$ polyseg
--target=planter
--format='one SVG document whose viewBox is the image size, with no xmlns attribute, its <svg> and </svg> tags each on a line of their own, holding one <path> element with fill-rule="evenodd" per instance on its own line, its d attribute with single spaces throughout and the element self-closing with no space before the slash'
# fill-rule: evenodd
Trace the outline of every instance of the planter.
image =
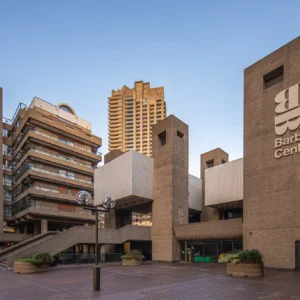
<svg viewBox="0 0 300 300">
<path fill-rule="evenodd" d="M 14 272 L 17 273 L 24 274 L 35 273 L 44 272 L 48 270 L 49 266 L 47 265 L 43 265 L 39 266 L 39 267 L 29 262 L 23 262 L 15 261 L 14 264 Z"/>
<path fill-rule="evenodd" d="M 264 276 L 264 269 L 263 264 L 239 264 L 227 263 L 226 266 L 226 274 L 235 277 L 260 277 Z"/>
<path fill-rule="evenodd" d="M 125 266 L 138 266 L 142 265 L 142 260 L 132 259 L 122 259 L 122 265 Z"/>
</svg>

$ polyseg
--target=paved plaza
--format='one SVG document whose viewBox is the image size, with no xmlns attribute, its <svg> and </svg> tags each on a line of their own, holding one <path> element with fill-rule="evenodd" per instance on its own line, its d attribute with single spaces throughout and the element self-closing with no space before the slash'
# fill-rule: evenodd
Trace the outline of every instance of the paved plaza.
<svg viewBox="0 0 300 300">
<path fill-rule="evenodd" d="M 191 299 L 212 300 L 266 300 L 270 299 L 283 300 L 300 300 L 300 272 L 290 271 L 267 270 L 264 278 L 252 279 L 243 278 L 239 279 L 229 277 L 225 275 L 225 266 L 220 264 L 171 264 L 149 263 L 139 267 L 123 267 L 118 264 L 106 264 L 101 267 L 101 292 L 92 292 L 92 265 L 78 266 L 61 266 L 51 269 L 46 273 L 22 275 L 0 268 L 0 300 L 87 300 L 91 299 L 112 300 L 126 299 L 135 300 L 143 299 L 154 300 L 162 299 L 187 300 Z"/>
</svg>

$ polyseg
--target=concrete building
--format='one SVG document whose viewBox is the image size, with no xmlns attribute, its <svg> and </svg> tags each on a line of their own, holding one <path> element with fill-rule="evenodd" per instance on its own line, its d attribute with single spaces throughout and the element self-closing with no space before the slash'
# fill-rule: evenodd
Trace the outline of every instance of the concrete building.
<svg viewBox="0 0 300 300">
<path fill-rule="evenodd" d="M 152 127 L 152 158 L 135 151 L 130 151 L 124 154 L 120 149 L 106 155 L 106 164 L 95 170 L 95 205 L 100 204 L 105 194 L 112 194 L 116 200 L 116 207 L 105 215 L 105 228 L 100 229 L 99 236 L 102 251 L 107 251 L 104 245 L 114 246 L 108 251 L 117 251 L 126 252 L 132 249 L 141 249 L 148 259 L 160 261 L 196 261 L 217 262 L 220 254 L 235 250 L 255 248 L 263 252 L 265 267 L 300 269 L 300 203 L 298 199 L 299 190 L 300 144 L 300 63 L 300 39 L 299 37 L 246 69 L 244 85 L 244 157 L 230 162 L 228 153 L 219 148 L 204 153 L 200 156 L 201 164 L 201 179 L 188 174 L 188 146 L 189 134 L 187 125 L 172 115 L 165 118 Z M 56 254 L 82 243 L 92 243 L 91 227 L 75 226 L 66 231 L 47 238 L 41 233 L 38 242 L 23 242 L 19 248 L 10 248 L 0 253 L 0 259 L 6 259 L 9 266 L 13 266 L 13 259 L 32 254 L 38 249 Z M 35 214 L 26 207 L 24 217 L 17 215 L 16 226 L 24 226 L 23 221 L 36 222 Z M 4 144 L 8 145 L 7 139 L 3 138 Z M 33 142 L 38 138 L 33 136 Z"/>
<path fill-rule="evenodd" d="M 116 150 L 120 150 L 124 152 L 131 150 L 136 150 L 149 156 L 152 156 L 152 125 L 166 117 L 166 103 L 164 99 L 164 87 L 150 88 L 150 83 L 145 83 L 142 81 L 136 81 L 133 88 L 130 88 L 124 86 L 119 90 L 112 90 L 112 94 L 108 99 L 108 124 L 109 130 L 108 134 L 109 142 L 109 151 Z"/>
<path fill-rule="evenodd" d="M 75 198 L 76 193 L 83 189 L 89 191 L 93 196 L 93 185 L 94 169 L 101 160 L 101 154 L 98 150 L 102 142 L 100 138 L 92 134 L 92 127 L 91 123 L 79 117 L 71 107 L 64 103 L 54 105 L 35 97 L 29 106 L 21 103 L 17 108 L 12 119 L 4 118 L 1 124 L 3 135 L 1 142 L 3 150 L 1 154 L 3 163 L 3 182 L 0 203 L 0 234 L 4 232 L 3 225 L 5 221 L 5 231 L 13 233 L 8 241 L 8 235 L 0 236 L 0 243 L 15 242 L 20 240 L 19 234 L 30 236 L 51 231 L 61 231 L 76 225 L 94 225 L 94 217 L 77 205 Z M 0 105 L 2 114 L 2 88 L 0 94 Z"/>
</svg>

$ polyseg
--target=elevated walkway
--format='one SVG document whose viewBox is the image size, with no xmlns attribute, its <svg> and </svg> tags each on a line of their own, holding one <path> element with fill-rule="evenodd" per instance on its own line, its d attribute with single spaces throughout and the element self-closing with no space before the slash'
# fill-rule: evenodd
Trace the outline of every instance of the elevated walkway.
<svg viewBox="0 0 300 300">
<path fill-rule="evenodd" d="M 6 249 L 5 253 L 0 252 L 0 260 L 6 259 L 8 268 L 14 268 L 14 260 L 19 258 L 31 256 L 37 252 L 41 251 L 50 253 L 51 255 L 55 255 L 77 244 L 91 244 L 95 243 L 95 228 L 93 227 L 75 226 L 64 232 L 59 232 L 53 235 L 53 232 L 44 233 L 48 235 L 22 246 L 18 248 L 11 249 L 12 247 Z M 149 227 L 127 225 L 119 229 L 113 229 L 109 228 L 99 229 L 98 239 L 100 244 L 121 244 L 127 241 L 151 241 L 151 228 Z"/>
</svg>

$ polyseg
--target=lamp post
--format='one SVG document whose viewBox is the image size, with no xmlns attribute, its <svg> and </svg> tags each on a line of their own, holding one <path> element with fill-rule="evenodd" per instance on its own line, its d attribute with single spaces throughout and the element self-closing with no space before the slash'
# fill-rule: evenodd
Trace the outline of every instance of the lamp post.
<svg viewBox="0 0 300 300">
<path fill-rule="evenodd" d="M 100 266 L 98 260 L 98 232 L 99 212 L 108 212 L 115 206 L 115 202 L 111 196 L 105 196 L 103 200 L 101 205 L 97 206 L 94 206 L 91 202 L 92 198 L 90 194 L 86 191 L 79 191 L 76 195 L 76 201 L 77 201 L 79 205 L 83 206 L 84 209 L 89 210 L 96 216 L 95 227 L 96 227 L 95 234 L 95 264 L 93 268 L 93 290 L 95 291 L 99 291 L 100 289 Z"/>
</svg>

